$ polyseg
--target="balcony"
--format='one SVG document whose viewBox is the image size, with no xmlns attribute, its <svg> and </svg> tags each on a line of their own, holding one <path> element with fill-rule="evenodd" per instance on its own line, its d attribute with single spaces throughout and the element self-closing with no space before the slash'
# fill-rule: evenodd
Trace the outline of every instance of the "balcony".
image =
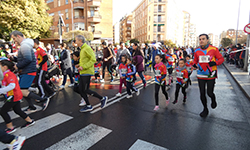
<svg viewBox="0 0 250 150">
<path fill-rule="evenodd" d="M 93 35 L 95 39 L 100 38 L 101 38 L 102 32 L 103 31 L 95 31 L 93 34 Z"/>
<path fill-rule="evenodd" d="M 73 3 L 84 3 L 84 0 L 74 0 Z"/>
<path fill-rule="evenodd" d="M 163 10 L 158 10 L 158 14 L 165 14 L 165 11 Z M 154 11 L 155 14 L 157 14 L 157 11 Z"/>
<path fill-rule="evenodd" d="M 159 19 L 158 21 L 158 25 L 160 23 L 165 23 L 165 19 Z M 154 20 L 154 23 L 157 23 L 157 20 Z"/>
<path fill-rule="evenodd" d="M 100 7 L 101 3 L 101 0 L 88 0 L 88 4 L 87 2 L 88 7 Z"/>
<path fill-rule="evenodd" d="M 95 23 L 100 23 L 102 18 L 101 15 L 96 15 L 94 16 L 88 16 L 88 22 Z"/>
<path fill-rule="evenodd" d="M 154 4 L 157 5 L 157 3 L 160 4 L 166 4 L 166 1 L 164 0 L 154 0 Z"/>
<path fill-rule="evenodd" d="M 156 34 L 156 32 L 159 34 L 164 34 L 165 32 L 165 30 L 163 28 L 162 30 L 158 30 L 158 33 L 157 30 L 154 30 L 154 34 Z"/>
<path fill-rule="evenodd" d="M 77 1 L 75 0 L 73 5 L 74 9 L 84 9 L 84 2 L 80 0 Z"/>
<path fill-rule="evenodd" d="M 74 16 L 74 22 L 85 22 L 85 17 L 83 16 Z"/>
</svg>

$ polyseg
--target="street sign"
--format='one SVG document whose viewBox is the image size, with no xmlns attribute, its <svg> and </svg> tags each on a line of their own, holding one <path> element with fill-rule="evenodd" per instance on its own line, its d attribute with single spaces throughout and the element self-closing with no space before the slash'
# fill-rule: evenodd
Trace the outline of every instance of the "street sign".
<svg viewBox="0 0 250 150">
<path fill-rule="evenodd" d="M 244 32 L 248 34 L 250 34 L 250 23 L 248 24 L 244 27 Z"/>
</svg>

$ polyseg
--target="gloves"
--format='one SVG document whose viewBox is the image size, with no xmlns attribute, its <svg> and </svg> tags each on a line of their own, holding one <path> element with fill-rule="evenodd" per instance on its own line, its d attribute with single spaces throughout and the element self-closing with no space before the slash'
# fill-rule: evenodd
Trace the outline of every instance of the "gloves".
<svg viewBox="0 0 250 150">
<path fill-rule="evenodd" d="M 197 69 L 198 68 L 196 64 L 194 64 L 193 67 Z"/>
<path fill-rule="evenodd" d="M 209 62 L 209 66 L 211 67 L 216 65 L 216 62 L 212 61 L 213 62 Z"/>
</svg>

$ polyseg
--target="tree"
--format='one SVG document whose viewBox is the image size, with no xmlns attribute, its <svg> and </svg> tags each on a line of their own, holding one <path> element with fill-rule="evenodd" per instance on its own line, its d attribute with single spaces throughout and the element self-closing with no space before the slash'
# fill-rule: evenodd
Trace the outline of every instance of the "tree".
<svg viewBox="0 0 250 150">
<path fill-rule="evenodd" d="M 242 44 L 246 43 L 247 39 L 247 35 L 243 35 L 242 38 L 238 38 L 237 44 L 238 43 Z"/>
<path fill-rule="evenodd" d="M 171 48 L 177 47 L 175 43 L 174 43 L 170 40 L 166 40 L 164 41 L 164 45 L 166 45 L 168 47 L 173 47 Z"/>
<path fill-rule="evenodd" d="M 134 38 L 136 39 L 132 39 L 131 38 L 130 43 L 140 43 L 138 39 Z"/>
<path fill-rule="evenodd" d="M 9 34 L 13 31 L 17 30 L 23 33 L 26 37 L 27 38 L 45 38 L 50 36 L 50 28 L 52 24 L 52 17 L 45 11 L 49 9 L 47 5 L 44 0 L 3 0 L 5 1 L 0 1 L 0 38 L 3 38 L 8 41 L 10 38 Z"/>
<path fill-rule="evenodd" d="M 85 37 L 86 41 L 92 41 L 94 38 L 93 33 L 88 31 L 76 30 L 72 31 L 70 31 L 63 34 L 63 38 L 68 40 L 68 41 L 72 40 L 72 35 L 74 32 L 74 37 L 78 35 L 83 35 Z"/>
<path fill-rule="evenodd" d="M 228 38 L 222 38 L 221 43 L 223 47 L 226 47 L 232 44 L 232 39 Z"/>
</svg>

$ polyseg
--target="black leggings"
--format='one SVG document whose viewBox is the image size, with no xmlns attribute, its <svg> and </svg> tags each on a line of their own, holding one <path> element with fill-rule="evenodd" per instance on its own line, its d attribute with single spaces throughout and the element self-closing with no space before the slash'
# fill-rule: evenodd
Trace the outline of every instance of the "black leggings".
<svg viewBox="0 0 250 150">
<path fill-rule="evenodd" d="M 182 87 L 181 85 L 177 83 L 176 85 L 175 96 L 175 100 L 178 100 L 178 96 L 179 94 L 180 88 L 182 88 L 182 92 L 184 96 L 184 100 L 186 97 L 186 86 Z"/>
<path fill-rule="evenodd" d="M 36 78 L 36 84 L 37 84 L 40 91 L 42 95 L 42 97 L 45 97 L 46 96 L 46 92 L 49 96 L 51 95 L 55 92 L 50 88 L 46 82 L 46 81 L 45 77 L 46 73 L 44 70 L 40 70 L 39 69 L 38 74 Z"/>
<path fill-rule="evenodd" d="M 205 109 L 206 107 L 207 109 L 207 103 L 206 94 L 205 87 L 207 83 L 207 93 L 210 98 L 211 98 L 212 102 L 215 102 L 216 100 L 215 94 L 214 93 L 215 79 L 211 80 L 206 80 L 198 79 L 198 83 L 200 91 L 200 98 L 202 103 Z"/>
<path fill-rule="evenodd" d="M 87 94 L 92 95 L 95 97 L 96 97 L 101 100 L 102 98 L 104 98 L 95 92 L 89 89 L 90 84 L 90 80 L 91 76 L 80 76 L 79 87 L 79 91 L 82 98 L 84 98 L 85 101 L 87 105 L 90 105 Z"/>
<path fill-rule="evenodd" d="M 113 76 L 111 70 L 110 71 L 111 63 L 112 62 L 104 62 L 103 65 L 102 76 L 103 74 L 103 80 L 105 77 L 105 71 L 106 67 L 111 76 L 111 80 L 113 80 Z"/>
<path fill-rule="evenodd" d="M 132 95 L 131 91 L 130 90 L 137 92 L 139 90 L 137 89 L 136 89 L 133 82 L 128 82 L 127 80 L 126 84 L 126 88 L 127 92 L 128 95 Z"/>
<path fill-rule="evenodd" d="M 24 119 L 25 119 L 29 116 L 21 110 L 21 108 L 20 101 L 17 102 L 6 102 L 1 109 L 0 113 L 6 124 L 10 123 L 12 122 L 10 117 L 8 113 L 8 112 L 12 107 L 13 109 L 13 111 L 17 114 Z"/>
<path fill-rule="evenodd" d="M 168 100 L 168 92 L 167 94 L 166 89 L 165 82 L 163 85 L 155 84 L 155 101 L 156 105 L 159 105 L 159 91 L 161 86 L 162 92 L 165 96 L 166 100 Z"/>
</svg>

